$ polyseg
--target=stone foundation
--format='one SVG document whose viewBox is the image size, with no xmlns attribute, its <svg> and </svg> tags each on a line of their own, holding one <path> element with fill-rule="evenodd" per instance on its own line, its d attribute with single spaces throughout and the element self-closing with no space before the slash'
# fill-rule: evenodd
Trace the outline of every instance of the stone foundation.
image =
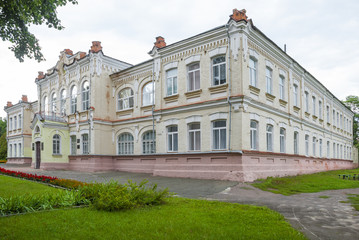
<svg viewBox="0 0 359 240">
<path fill-rule="evenodd" d="M 118 156 L 106 155 L 77 155 L 69 156 L 69 164 L 49 163 L 42 163 L 41 168 L 48 169 L 66 169 L 80 171 L 110 171 L 116 170 L 121 171 L 150 173 L 156 176 L 176 177 L 206 179 L 228 180 L 246 182 L 250 182 L 260 178 L 264 178 L 272 176 L 287 176 L 312 173 L 331 170 L 346 169 L 350 169 L 354 167 L 353 162 L 349 160 L 314 158 L 296 155 L 251 151 L 244 151 L 243 153 L 237 152 L 223 152 L 211 153 L 189 154 L 167 154 L 145 155 Z"/>
<path fill-rule="evenodd" d="M 30 157 L 10 157 L 8 158 L 7 159 L 7 163 L 10 164 L 29 165 L 31 165 L 32 161 L 32 158 Z"/>
</svg>

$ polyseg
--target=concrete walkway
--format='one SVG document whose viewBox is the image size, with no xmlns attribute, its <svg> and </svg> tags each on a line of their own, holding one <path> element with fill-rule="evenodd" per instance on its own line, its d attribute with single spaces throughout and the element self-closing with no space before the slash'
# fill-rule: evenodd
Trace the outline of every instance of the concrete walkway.
<svg viewBox="0 0 359 240">
<path fill-rule="evenodd" d="M 183 197 L 216 200 L 262 206 L 266 206 L 274 210 L 279 212 L 290 222 L 292 226 L 301 231 L 310 239 L 331 239 L 336 240 L 353 239 L 359 239 L 359 212 L 354 210 L 349 203 L 342 203 L 342 201 L 347 201 L 347 194 L 359 194 L 359 188 L 355 189 L 351 189 L 328 191 L 317 193 L 310 193 L 285 196 L 264 191 L 258 189 L 253 187 L 249 184 L 226 181 L 175 178 L 159 177 L 141 173 L 115 172 L 95 172 L 95 173 L 71 171 L 48 171 L 38 170 L 11 165 L 0 165 L 2 167 L 13 170 L 42 175 L 54 176 L 88 182 L 105 182 L 112 179 L 124 184 L 129 179 L 138 182 L 146 179 L 151 183 L 155 183 L 161 188 L 168 187 L 171 192 Z M 326 196 L 329 198 L 320 198 L 320 196 Z"/>
</svg>

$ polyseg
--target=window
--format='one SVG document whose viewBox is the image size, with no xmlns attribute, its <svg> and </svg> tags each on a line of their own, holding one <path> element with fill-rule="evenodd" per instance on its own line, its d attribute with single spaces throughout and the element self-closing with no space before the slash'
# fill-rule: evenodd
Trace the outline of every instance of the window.
<svg viewBox="0 0 359 240">
<path fill-rule="evenodd" d="M 133 154 L 134 152 L 134 139 L 132 135 L 133 134 L 127 133 L 122 133 L 118 138 L 118 154 L 120 155 Z"/>
<path fill-rule="evenodd" d="M 65 115 L 66 111 L 66 91 L 67 90 L 63 89 L 60 94 L 60 113 L 63 115 Z"/>
<path fill-rule="evenodd" d="M 148 131 L 143 134 L 142 141 L 143 149 L 142 149 L 143 154 L 148 154 L 155 153 L 156 151 L 156 139 L 155 132 L 151 131 Z"/>
<path fill-rule="evenodd" d="M 337 112 L 337 118 L 336 125 L 338 129 L 340 127 L 339 116 L 339 112 Z"/>
<path fill-rule="evenodd" d="M 188 91 L 192 91 L 200 89 L 200 65 L 199 63 L 195 63 L 188 66 Z"/>
<path fill-rule="evenodd" d="M 331 142 L 327 141 L 327 158 L 330 158 L 330 143 Z"/>
<path fill-rule="evenodd" d="M 89 150 L 88 145 L 89 144 L 88 139 L 88 134 L 83 134 L 82 137 L 82 153 L 85 154 L 89 154 Z"/>
<path fill-rule="evenodd" d="M 90 106 L 89 97 L 89 83 L 90 82 L 86 81 L 82 84 L 82 90 L 81 88 L 82 95 L 81 93 L 82 97 L 82 110 L 84 111 L 88 110 Z"/>
<path fill-rule="evenodd" d="M 280 151 L 281 153 L 285 153 L 286 151 L 286 130 L 284 128 L 280 128 Z"/>
<path fill-rule="evenodd" d="M 309 112 L 309 94 L 306 90 L 305 92 L 305 111 L 308 112 Z"/>
<path fill-rule="evenodd" d="M 340 145 L 340 159 L 343 159 L 343 145 Z"/>
<path fill-rule="evenodd" d="M 295 83 L 293 86 L 293 94 L 294 106 L 297 106 L 297 108 L 299 104 L 298 91 L 298 87 Z"/>
<path fill-rule="evenodd" d="M 316 140 L 317 142 L 316 137 L 313 137 L 312 140 L 313 154 L 314 158 L 316 155 Z"/>
<path fill-rule="evenodd" d="M 22 147 L 21 143 L 18 144 L 19 148 L 19 157 L 23 156 L 22 155 Z"/>
<path fill-rule="evenodd" d="M 312 96 L 312 113 L 315 117 L 316 113 L 316 97 L 314 96 Z"/>
<path fill-rule="evenodd" d="M 176 125 L 172 125 L 174 126 L 168 126 L 167 129 L 167 136 L 168 152 L 177 152 L 178 150 L 178 126 Z"/>
<path fill-rule="evenodd" d="M 299 154 L 299 134 L 296 130 L 294 133 L 294 154 Z"/>
<path fill-rule="evenodd" d="M 77 149 L 77 142 L 76 142 L 77 140 L 75 135 L 74 135 L 70 137 L 71 145 L 71 155 L 76 155 Z"/>
<path fill-rule="evenodd" d="M 214 86 L 224 84 L 226 83 L 226 65 L 225 56 L 218 56 L 220 57 L 215 57 L 212 61 L 213 79 L 213 83 L 212 83 Z"/>
<path fill-rule="evenodd" d="M 53 137 L 53 154 L 60 154 L 60 139 L 61 141 L 60 135 L 56 134 Z"/>
<path fill-rule="evenodd" d="M 254 58 L 250 57 L 249 60 L 250 79 L 250 85 L 256 87 L 257 87 L 257 60 Z"/>
<path fill-rule="evenodd" d="M 330 107 L 328 106 L 326 106 L 326 112 L 327 118 L 327 122 L 330 123 Z"/>
<path fill-rule="evenodd" d="M 56 93 L 53 93 L 51 96 L 51 105 L 50 103 L 51 107 L 51 111 L 52 113 L 56 113 L 56 101 L 57 97 Z"/>
<path fill-rule="evenodd" d="M 169 96 L 177 94 L 177 69 L 171 69 L 166 72 L 166 76 L 167 92 L 167 96 Z"/>
<path fill-rule="evenodd" d="M 340 128 L 343 128 L 343 121 L 342 114 L 340 114 Z"/>
<path fill-rule="evenodd" d="M 143 106 L 152 105 L 154 104 L 154 100 L 155 96 L 154 91 L 154 83 L 150 82 L 145 85 L 144 84 L 143 91 L 143 95 L 142 102 Z"/>
<path fill-rule="evenodd" d="M 124 110 L 133 108 L 134 102 L 133 94 L 134 95 L 132 88 L 126 88 L 122 90 L 118 93 L 118 99 L 117 110 Z"/>
<path fill-rule="evenodd" d="M 280 95 L 280 99 L 285 100 L 285 77 L 282 75 L 280 75 L 279 78 L 279 85 Z"/>
<path fill-rule="evenodd" d="M 322 116 L 323 112 L 322 111 L 322 102 L 320 99 L 318 102 L 318 109 L 319 113 L 318 114 L 320 119 L 324 118 Z"/>
<path fill-rule="evenodd" d="M 14 116 L 14 130 L 18 129 L 17 128 L 17 118 L 18 117 Z"/>
<path fill-rule="evenodd" d="M 266 89 L 267 93 L 272 94 L 272 69 L 268 67 L 266 67 Z"/>
<path fill-rule="evenodd" d="M 12 157 L 12 144 L 10 144 L 9 147 L 9 152 L 8 153 L 9 157 Z"/>
<path fill-rule="evenodd" d="M 273 150 L 273 126 L 268 124 L 267 123 L 266 130 L 266 137 L 267 147 L 267 151 L 272 152 Z"/>
<path fill-rule="evenodd" d="M 258 125 L 257 121 L 251 120 L 250 125 L 250 142 L 251 150 L 257 150 L 258 148 L 258 144 L 257 140 L 258 136 Z"/>
<path fill-rule="evenodd" d="M 193 124 L 189 124 L 188 128 L 189 134 L 189 150 L 192 151 L 197 151 L 201 149 L 201 144 L 200 127 L 200 123 L 191 123 Z"/>
<path fill-rule="evenodd" d="M 309 156 L 309 135 L 305 135 L 305 152 L 306 156 Z"/>
<path fill-rule="evenodd" d="M 18 118 L 18 122 L 19 128 L 22 128 L 22 115 L 19 115 Z"/>
<path fill-rule="evenodd" d="M 322 139 L 319 139 L 319 156 L 321 159 L 322 155 L 322 151 L 323 145 L 322 147 L 323 143 L 322 145 Z"/>
<path fill-rule="evenodd" d="M 333 158 L 336 158 L 336 145 L 337 144 L 333 143 Z"/>
<path fill-rule="evenodd" d="M 10 118 L 9 123 L 9 131 L 13 130 L 12 126 L 13 122 L 12 124 L 12 118 Z"/>
<path fill-rule="evenodd" d="M 226 149 L 226 120 L 218 120 L 220 121 L 215 121 L 212 123 L 213 137 L 213 149 L 216 150 L 221 150 Z"/>
<path fill-rule="evenodd" d="M 77 87 L 74 85 L 71 89 L 71 113 L 75 113 L 77 110 Z"/>
<path fill-rule="evenodd" d="M 14 157 L 17 157 L 17 144 L 14 144 Z M 338 145 L 338 147 L 339 147 L 339 146 Z"/>
</svg>

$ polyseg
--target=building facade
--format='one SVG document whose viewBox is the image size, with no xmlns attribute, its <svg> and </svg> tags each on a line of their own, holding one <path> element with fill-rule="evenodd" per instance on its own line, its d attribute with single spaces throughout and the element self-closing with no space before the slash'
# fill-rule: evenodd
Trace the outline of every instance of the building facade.
<svg viewBox="0 0 359 240">
<path fill-rule="evenodd" d="M 245 10 L 234 10 L 227 24 L 167 46 L 163 37 L 157 37 L 153 49 L 149 52 L 151 59 L 135 66 L 104 56 L 100 42 L 94 42 L 88 54 L 80 52 L 74 55 L 69 49 L 63 52 L 57 65 L 45 74 L 40 73 L 36 81 L 38 89 L 38 112 L 31 122 L 32 166 L 49 169 L 55 168 L 92 171 L 107 170 L 116 170 L 151 173 L 155 175 L 230 180 L 249 181 L 269 176 L 282 176 L 353 167 L 352 130 L 353 113 L 348 109 L 316 79 L 254 26 L 253 21 L 247 18 Z"/>
</svg>

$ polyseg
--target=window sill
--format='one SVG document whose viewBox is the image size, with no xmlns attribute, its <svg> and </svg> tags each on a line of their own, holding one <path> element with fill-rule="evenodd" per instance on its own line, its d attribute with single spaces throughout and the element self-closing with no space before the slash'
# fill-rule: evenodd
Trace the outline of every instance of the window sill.
<svg viewBox="0 0 359 240">
<path fill-rule="evenodd" d="M 214 86 L 212 86 L 208 88 L 211 94 L 217 93 L 224 92 L 227 90 L 228 86 L 228 84 L 227 83 L 223 84 Z"/>
<path fill-rule="evenodd" d="M 305 112 L 305 117 L 309 118 L 310 114 L 311 113 Z"/>
<path fill-rule="evenodd" d="M 330 126 L 332 124 L 329 122 L 327 122 L 327 125 Z"/>
<path fill-rule="evenodd" d="M 319 119 L 319 122 L 322 123 L 325 121 L 323 119 Z"/>
<path fill-rule="evenodd" d="M 192 98 L 199 97 L 201 95 L 202 91 L 202 89 L 200 89 L 191 91 L 185 93 L 185 95 L 187 99 Z"/>
<path fill-rule="evenodd" d="M 174 94 L 176 95 L 172 95 L 170 96 L 164 97 L 165 102 L 168 103 L 173 102 L 178 100 L 179 96 L 179 94 Z"/>
<path fill-rule="evenodd" d="M 62 154 L 52 154 L 52 156 L 57 157 L 62 157 Z"/>
<path fill-rule="evenodd" d="M 279 102 L 281 106 L 286 107 L 287 103 L 288 102 L 282 99 L 279 99 Z"/>
<path fill-rule="evenodd" d="M 250 92 L 256 95 L 259 95 L 260 91 L 260 89 L 254 86 L 250 85 L 249 86 Z"/>
<path fill-rule="evenodd" d="M 141 110 L 147 111 L 145 110 L 152 110 L 152 105 L 145 105 L 147 106 L 143 106 L 142 105 Z"/>
<path fill-rule="evenodd" d="M 313 120 L 317 120 L 319 118 L 315 115 L 312 115 Z"/>
<path fill-rule="evenodd" d="M 300 110 L 300 108 L 296 106 L 293 106 L 293 109 L 297 114 Z"/>
<path fill-rule="evenodd" d="M 277 97 L 269 93 L 265 93 L 267 100 L 271 101 L 275 101 L 273 100 Z"/>
<path fill-rule="evenodd" d="M 118 110 L 115 112 L 119 115 L 126 115 L 133 112 L 133 108 L 129 108 L 129 109 Z"/>
</svg>

